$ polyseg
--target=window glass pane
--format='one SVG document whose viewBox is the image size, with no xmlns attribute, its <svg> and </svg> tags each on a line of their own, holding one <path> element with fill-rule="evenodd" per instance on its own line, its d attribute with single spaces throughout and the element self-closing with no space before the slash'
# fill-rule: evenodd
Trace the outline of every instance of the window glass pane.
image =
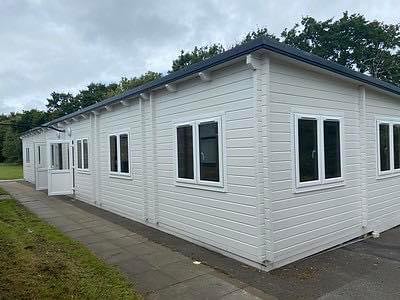
<svg viewBox="0 0 400 300">
<path fill-rule="evenodd" d="M 390 170 L 390 156 L 389 135 L 389 124 L 379 124 L 379 131 L 380 151 L 380 163 L 381 171 L 385 171 Z"/>
<path fill-rule="evenodd" d="M 122 173 L 129 173 L 129 158 L 128 139 L 128 135 L 126 134 L 121 134 L 120 137 L 120 169 Z"/>
<path fill-rule="evenodd" d="M 26 162 L 29 163 L 30 163 L 30 157 L 29 148 L 26 148 Z"/>
<path fill-rule="evenodd" d="M 119 171 L 118 170 L 117 161 L 117 137 L 115 136 L 110 136 L 110 171 L 115 172 Z"/>
<path fill-rule="evenodd" d="M 200 172 L 200 180 L 213 181 L 217 182 L 220 180 L 219 175 L 219 160 L 218 137 L 218 123 L 214 121 L 210 122 L 199 124 L 199 150 Z"/>
<path fill-rule="evenodd" d="M 182 126 L 177 128 L 177 144 L 178 166 L 178 178 L 194 179 L 193 150 L 193 133 L 192 126 L 188 125 Z"/>
<path fill-rule="evenodd" d="M 318 167 L 318 161 L 317 128 L 317 120 L 313 119 L 298 119 L 298 148 L 300 181 L 300 182 L 304 182 L 318 180 L 319 176 Z"/>
<path fill-rule="evenodd" d="M 82 142 L 83 141 L 79 140 L 77 142 L 77 166 L 80 170 L 82 167 Z"/>
<path fill-rule="evenodd" d="M 38 164 L 40 167 L 41 163 L 41 148 L 39 145 L 37 149 L 38 149 Z"/>
<path fill-rule="evenodd" d="M 340 124 L 338 120 L 324 120 L 324 148 L 325 170 L 325 178 L 327 179 L 332 178 L 341 177 L 341 164 L 340 141 Z"/>
<path fill-rule="evenodd" d="M 85 139 L 82 141 L 83 145 L 83 167 L 84 169 L 88 169 L 88 141 L 89 140 Z"/>
<path fill-rule="evenodd" d="M 400 167 L 400 124 L 394 124 L 393 127 L 393 133 L 394 151 L 394 167 L 395 169 L 399 169 Z"/>
</svg>

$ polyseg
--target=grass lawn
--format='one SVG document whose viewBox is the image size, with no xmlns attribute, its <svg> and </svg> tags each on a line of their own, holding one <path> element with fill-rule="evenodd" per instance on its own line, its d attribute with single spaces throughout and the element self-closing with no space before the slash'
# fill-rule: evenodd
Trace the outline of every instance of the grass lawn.
<svg viewBox="0 0 400 300">
<path fill-rule="evenodd" d="M 107 265 L 79 243 L 72 240 L 28 211 L 13 199 L 0 200 L 0 299 L 140 299 L 127 279 L 113 267 Z M 0 194 L 5 194 L 0 188 Z"/>
<path fill-rule="evenodd" d="M 19 179 L 23 178 L 23 169 L 21 164 L 12 164 L 0 163 L 0 180 L 13 179 Z"/>
</svg>

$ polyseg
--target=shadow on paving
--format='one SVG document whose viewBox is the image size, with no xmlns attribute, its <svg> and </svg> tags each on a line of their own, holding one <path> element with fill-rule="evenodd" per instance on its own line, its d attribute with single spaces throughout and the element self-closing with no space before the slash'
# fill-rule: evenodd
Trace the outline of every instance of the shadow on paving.
<svg viewBox="0 0 400 300">
<path fill-rule="evenodd" d="M 368 239 L 310 257 L 269 272 L 264 272 L 174 236 L 80 201 L 63 196 L 58 198 L 79 208 L 143 236 L 151 241 L 165 246 L 172 250 L 210 266 L 232 278 L 280 299 L 314 299 L 318 298 L 325 299 L 374 299 L 378 298 L 389 299 L 400 299 L 400 285 L 398 280 L 400 276 L 400 226 L 382 234 L 380 239 Z"/>
</svg>

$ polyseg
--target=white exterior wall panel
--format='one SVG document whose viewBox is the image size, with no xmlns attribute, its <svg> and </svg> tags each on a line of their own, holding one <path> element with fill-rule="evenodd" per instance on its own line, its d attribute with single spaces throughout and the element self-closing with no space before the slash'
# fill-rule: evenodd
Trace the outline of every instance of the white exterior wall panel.
<svg viewBox="0 0 400 300">
<path fill-rule="evenodd" d="M 256 162 L 256 140 L 255 103 L 253 91 L 253 72 L 245 64 L 241 63 L 213 73 L 211 82 L 203 82 L 198 79 L 188 81 L 178 86 L 178 91 L 173 93 L 162 92 L 155 95 L 156 105 L 157 150 L 159 218 L 161 228 L 165 227 L 172 231 L 250 260 L 260 262 L 260 248 L 264 242 L 259 234 L 257 197 L 256 192 L 256 171 L 254 167 Z M 215 191 L 177 186 L 175 182 L 174 150 L 175 130 L 175 124 L 181 121 L 191 121 L 220 113 L 224 118 L 225 160 L 226 192 Z"/>
<path fill-rule="evenodd" d="M 115 106 L 110 112 L 105 111 L 98 115 L 98 129 L 99 144 L 95 146 L 99 148 L 99 156 L 97 160 L 97 166 L 99 170 L 99 191 L 97 200 L 102 208 L 136 220 L 143 221 L 144 217 L 143 188 L 142 190 L 143 171 L 142 169 L 141 136 L 140 125 L 141 117 L 138 100 L 134 100 L 129 107 Z M 118 133 L 129 133 L 130 155 L 130 165 L 131 175 L 128 179 L 123 177 L 119 178 L 110 175 L 109 154 L 109 135 Z"/>
<path fill-rule="evenodd" d="M 399 174 L 391 177 L 378 176 L 377 170 L 378 166 L 377 129 L 377 120 L 381 120 L 388 119 L 400 121 L 400 103 L 399 99 L 382 93 L 378 93 L 368 89 L 366 91 L 366 116 L 367 124 L 366 128 L 367 156 L 367 188 L 368 210 L 368 229 L 380 232 L 400 224 L 400 178 Z"/>
<path fill-rule="evenodd" d="M 269 130 L 270 162 L 268 166 L 270 170 L 270 179 L 269 183 L 272 212 L 274 263 L 280 265 L 314 253 L 358 236 L 362 234 L 361 227 L 361 201 L 359 196 L 360 178 L 360 160 L 359 155 L 360 147 L 358 135 L 359 127 L 359 96 L 357 87 L 329 76 L 324 75 L 289 64 L 279 60 L 273 59 L 270 66 L 270 83 Z M 302 113 L 341 116 L 344 122 L 343 135 L 344 156 L 342 160 L 344 171 L 345 180 L 342 186 L 327 188 L 322 186 L 320 190 L 299 192 L 295 190 L 294 157 L 294 113 Z"/>
</svg>

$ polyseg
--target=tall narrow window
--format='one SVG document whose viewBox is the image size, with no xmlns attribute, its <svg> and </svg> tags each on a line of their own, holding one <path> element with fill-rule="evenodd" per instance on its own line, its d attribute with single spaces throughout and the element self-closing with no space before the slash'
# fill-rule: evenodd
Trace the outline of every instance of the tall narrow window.
<svg viewBox="0 0 400 300">
<path fill-rule="evenodd" d="M 79 140 L 77 142 L 77 167 L 78 169 L 82 169 L 82 142 L 83 141 Z"/>
<path fill-rule="evenodd" d="M 212 181 L 219 182 L 219 157 L 218 134 L 218 123 L 214 121 L 203 123 L 198 125 L 199 135 L 199 151 L 200 173 L 200 180 Z"/>
<path fill-rule="evenodd" d="M 296 187 L 301 188 L 310 186 L 336 183 L 343 180 L 342 167 L 342 161 L 341 118 L 335 117 L 328 117 L 316 115 L 295 115 L 296 137 L 295 151 L 296 163 Z"/>
<path fill-rule="evenodd" d="M 110 135 L 109 139 L 110 153 L 110 171 L 113 173 L 117 173 L 117 175 L 123 175 L 125 176 L 130 174 L 130 166 L 129 157 L 130 153 L 129 146 L 129 133 L 122 133 L 120 134 L 116 134 Z"/>
<path fill-rule="evenodd" d="M 394 169 L 400 169 L 400 124 L 394 124 L 393 127 L 393 131 L 394 157 Z"/>
<path fill-rule="evenodd" d="M 30 163 L 30 149 L 28 148 L 26 148 L 25 153 L 25 159 L 26 163 Z"/>
<path fill-rule="evenodd" d="M 128 135 L 126 134 L 122 134 L 119 136 L 120 140 L 120 172 L 123 173 L 129 173 L 129 155 L 128 150 L 129 152 L 128 145 Z"/>
<path fill-rule="evenodd" d="M 88 152 L 88 141 L 87 139 L 83 139 L 82 143 L 83 145 L 83 169 L 88 169 L 89 160 L 88 157 L 89 153 Z"/>
<path fill-rule="evenodd" d="M 318 164 L 318 142 L 317 138 L 318 134 L 317 127 L 317 119 L 298 119 L 298 144 L 299 168 L 300 182 L 314 181 L 319 179 Z"/>
<path fill-rule="evenodd" d="M 117 149 L 117 137 L 116 135 L 112 135 L 111 137 L 110 135 L 110 171 L 114 172 L 118 172 L 118 168 Z"/>
<path fill-rule="evenodd" d="M 379 148 L 380 154 L 380 171 L 386 171 L 390 170 L 390 149 L 389 124 L 385 123 L 381 123 L 380 125 L 379 123 L 379 140 L 380 150 Z"/>
<path fill-rule="evenodd" d="M 185 125 L 183 126 L 177 127 L 177 153 L 178 175 L 179 178 L 190 179 L 194 179 L 194 173 L 193 150 L 193 126 L 189 125 Z"/>
<path fill-rule="evenodd" d="M 340 124 L 338 120 L 324 120 L 324 150 L 325 172 L 325 178 L 327 179 L 332 178 L 341 177 L 341 170 L 340 131 Z"/>
</svg>

